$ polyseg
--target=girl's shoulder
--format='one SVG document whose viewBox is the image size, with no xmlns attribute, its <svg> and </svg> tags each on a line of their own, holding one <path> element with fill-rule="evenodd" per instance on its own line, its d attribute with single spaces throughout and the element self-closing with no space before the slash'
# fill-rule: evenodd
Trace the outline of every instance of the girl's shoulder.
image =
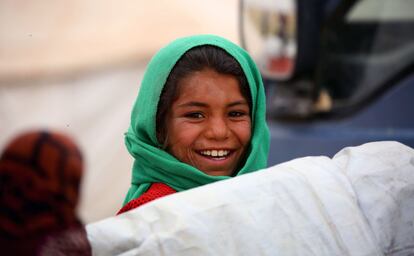
<svg viewBox="0 0 414 256">
<path fill-rule="evenodd" d="M 132 200 L 126 204 L 118 211 L 117 215 L 138 207 L 144 204 L 154 200 L 173 193 L 178 192 L 169 186 L 163 183 L 152 183 L 148 190 L 142 194 L 142 195 L 137 198 Z"/>
</svg>

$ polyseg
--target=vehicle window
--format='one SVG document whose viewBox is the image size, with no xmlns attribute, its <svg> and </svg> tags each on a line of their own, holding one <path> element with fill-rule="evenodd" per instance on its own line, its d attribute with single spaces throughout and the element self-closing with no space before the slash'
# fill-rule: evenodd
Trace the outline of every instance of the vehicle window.
<svg viewBox="0 0 414 256">
<path fill-rule="evenodd" d="M 410 0 L 365 0 L 357 3 L 347 16 L 347 22 L 382 21 L 388 22 L 393 21 L 410 21 L 414 20 L 414 1 Z"/>
<path fill-rule="evenodd" d="M 321 59 L 319 69 L 319 83 L 328 90 L 337 106 L 356 105 L 360 104 L 376 97 L 395 84 L 396 80 L 403 79 L 406 74 L 412 71 L 414 56 L 414 0 L 362 0 L 356 2 L 340 22 L 329 24 L 323 40 L 324 54 Z"/>
</svg>

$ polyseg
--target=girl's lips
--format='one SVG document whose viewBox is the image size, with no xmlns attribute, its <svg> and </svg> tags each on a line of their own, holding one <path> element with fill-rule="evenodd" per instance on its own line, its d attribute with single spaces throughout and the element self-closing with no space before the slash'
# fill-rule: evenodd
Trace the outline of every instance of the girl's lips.
<svg viewBox="0 0 414 256">
<path fill-rule="evenodd" d="M 219 148 L 211 149 L 206 150 L 206 149 L 194 151 L 194 155 L 193 162 L 196 167 L 203 172 L 209 175 L 216 176 L 227 176 L 231 175 L 236 167 L 239 160 L 240 149 Z M 217 154 L 217 156 L 212 156 L 215 155 Z"/>
<path fill-rule="evenodd" d="M 233 156 L 234 150 L 222 149 L 220 150 L 205 150 L 197 151 L 198 155 L 202 157 L 204 160 L 218 162 L 218 161 L 222 162 L 227 160 L 231 158 Z"/>
</svg>

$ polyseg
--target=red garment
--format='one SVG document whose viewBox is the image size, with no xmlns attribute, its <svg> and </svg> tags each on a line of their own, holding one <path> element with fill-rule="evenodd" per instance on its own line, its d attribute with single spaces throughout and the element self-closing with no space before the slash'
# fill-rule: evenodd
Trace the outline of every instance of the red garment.
<svg viewBox="0 0 414 256">
<path fill-rule="evenodd" d="M 137 198 L 132 200 L 125 205 L 118 211 L 117 215 L 138 207 L 153 200 L 172 194 L 177 192 L 177 191 L 165 184 L 161 183 L 153 183 L 149 188 L 147 191 Z"/>
</svg>

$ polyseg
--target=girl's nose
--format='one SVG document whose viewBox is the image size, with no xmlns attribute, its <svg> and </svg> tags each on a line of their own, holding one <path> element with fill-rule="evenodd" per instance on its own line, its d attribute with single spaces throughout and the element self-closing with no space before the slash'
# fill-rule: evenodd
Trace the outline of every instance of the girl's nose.
<svg viewBox="0 0 414 256">
<path fill-rule="evenodd" d="M 210 118 L 208 121 L 206 132 L 206 137 L 210 139 L 219 140 L 224 140 L 228 138 L 230 133 L 230 130 L 227 123 L 225 119 L 220 117 L 215 117 L 217 118 Z"/>
</svg>

